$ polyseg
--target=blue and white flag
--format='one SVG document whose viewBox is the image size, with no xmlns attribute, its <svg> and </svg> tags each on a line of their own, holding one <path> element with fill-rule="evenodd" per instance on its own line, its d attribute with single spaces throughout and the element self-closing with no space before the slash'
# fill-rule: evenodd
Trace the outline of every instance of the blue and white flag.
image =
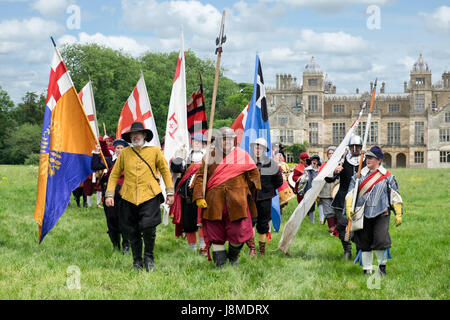
<svg viewBox="0 0 450 320">
<path fill-rule="evenodd" d="M 251 154 L 250 145 L 253 142 L 258 138 L 265 138 L 268 144 L 268 149 L 267 156 L 272 159 L 272 153 L 270 131 L 268 113 L 265 90 L 263 75 L 259 57 L 257 54 L 256 58 L 254 82 L 253 94 L 250 103 L 240 147 Z M 278 191 L 276 191 L 276 196 L 272 200 L 272 209 L 271 213 L 272 217 L 272 224 L 276 232 L 278 232 L 280 227 L 281 219 Z"/>
</svg>

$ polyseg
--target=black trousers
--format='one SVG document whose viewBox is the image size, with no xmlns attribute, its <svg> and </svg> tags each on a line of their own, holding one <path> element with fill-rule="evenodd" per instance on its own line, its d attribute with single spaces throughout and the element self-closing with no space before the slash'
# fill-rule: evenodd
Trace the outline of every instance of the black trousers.
<svg viewBox="0 0 450 320">
<path fill-rule="evenodd" d="M 121 200 L 119 215 L 120 223 L 122 230 L 125 234 L 130 235 L 137 234 L 150 227 L 155 227 L 161 223 L 160 199 L 158 196 L 138 205 L 138 206 L 124 199 Z"/>
<path fill-rule="evenodd" d="M 198 218 L 198 208 L 196 204 L 194 203 L 188 203 L 183 199 L 181 200 L 182 208 L 181 206 L 182 214 L 183 228 L 184 232 L 190 233 L 195 232 L 198 230 L 197 222 Z"/>
<path fill-rule="evenodd" d="M 335 209 L 335 214 L 337 221 L 337 229 L 339 233 L 339 237 L 341 241 L 344 241 L 345 234 L 348 223 L 348 220 L 345 214 L 343 214 L 343 210 L 341 209 Z M 351 239 L 353 233 L 351 233 L 350 236 Z"/>
<path fill-rule="evenodd" d="M 79 187 L 72 191 L 72 193 L 74 196 L 75 200 L 77 204 L 77 206 L 80 206 L 80 200 L 82 196 L 83 198 L 83 205 L 85 204 L 86 200 L 86 196 L 85 196 L 83 191 L 83 187 Z"/>
<path fill-rule="evenodd" d="M 109 234 L 116 234 L 121 233 L 120 221 L 119 220 L 119 215 L 121 203 L 122 200 L 120 194 L 116 192 L 114 198 L 114 205 L 115 206 L 111 207 L 106 206 L 105 201 L 104 204 L 103 202 L 106 219 Z"/>
<path fill-rule="evenodd" d="M 272 199 L 265 199 L 267 200 L 263 200 L 255 201 L 258 214 L 258 216 L 257 217 L 252 219 L 252 223 L 254 227 L 256 223 L 256 229 L 259 234 L 265 234 L 270 231 L 270 226 L 269 224 L 271 219 L 271 215 Z"/>
<path fill-rule="evenodd" d="M 363 251 L 382 250 L 386 249 L 391 247 L 391 239 L 388 230 L 389 230 L 390 214 L 381 214 L 374 218 L 368 218 L 364 217 L 363 225 L 363 229 L 354 232 L 354 240 L 358 248 Z"/>
</svg>

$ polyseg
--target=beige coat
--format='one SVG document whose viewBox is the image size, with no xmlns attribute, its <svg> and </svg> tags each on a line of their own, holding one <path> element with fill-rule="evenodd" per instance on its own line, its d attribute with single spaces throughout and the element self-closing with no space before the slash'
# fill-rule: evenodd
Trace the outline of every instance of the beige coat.
<svg viewBox="0 0 450 320">
<path fill-rule="evenodd" d="M 261 189 L 260 178 L 260 174 L 257 168 L 256 168 L 228 180 L 222 184 L 211 190 L 207 191 L 205 199 L 208 207 L 202 210 L 202 218 L 208 220 L 221 220 L 225 205 L 227 204 L 228 213 L 231 221 L 247 218 L 247 207 L 249 208 L 252 217 L 257 217 L 256 205 L 252 197 L 251 190 L 257 189 Z M 193 201 L 203 198 L 203 175 L 205 162 L 203 161 L 194 179 L 193 186 Z M 212 174 L 219 164 L 214 163 L 208 166 L 207 173 L 208 179 Z M 214 157 L 214 150 L 211 156 Z"/>
</svg>

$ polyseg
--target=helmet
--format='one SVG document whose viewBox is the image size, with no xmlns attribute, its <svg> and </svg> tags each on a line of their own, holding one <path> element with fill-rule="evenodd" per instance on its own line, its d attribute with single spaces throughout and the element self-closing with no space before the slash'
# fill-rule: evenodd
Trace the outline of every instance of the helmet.
<svg viewBox="0 0 450 320">
<path fill-rule="evenodd" d="M 235 138 L 236 136 L 234 130 L 228 127 L 223 127 L 218 130 L 218 136 L 219 136 L 223 138 Z"/>
<path fill-rule="evenodd" d="M 349 146 L 354 145 L 361 145 L 362 147 L 362 140 L 360 136 L 356 135 L 352 135 L 348 144 Z"/>
<path fill-rule="evenodd" d="M 228 127 L 222 127 L 217 131 L 216 138 L 216 148 L 223 151 L 222 139 L 230 140 L 232 139 L 234 140 L 234 144 L 236 144 L 235 137 L 236 139 L 236 135 L 234 131 L 234 130 Z"/>
<path fill-rule="evenodd" d="M 268 145 L 266 139 L 265 139 L 261 137 L 261 138 L 256 139 L 255 141 L 250 144 L 251 145 L 260 145 L 264 147 L 265 147 L 266 151 L 269 151 Z"/>
</svg>

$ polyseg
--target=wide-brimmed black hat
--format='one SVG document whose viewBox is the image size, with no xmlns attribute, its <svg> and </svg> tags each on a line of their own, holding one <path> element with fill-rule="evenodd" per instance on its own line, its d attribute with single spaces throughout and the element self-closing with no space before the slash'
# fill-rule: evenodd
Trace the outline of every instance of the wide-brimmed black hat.
<svg viewBox="0 0 450 320">
<path fill-rule="evenodd" d="M 321 163 L 321 160 L 319 156 L 318 155 L 314 155 L 312 156 L 308 159 L 306 161 L 307 165 L 311 165 L 312 161 L 312 160 L 316 159 L 318 160 L 318 164 L 320 167 Z"/>
<path fill-rule="evenodd" d="M 153 132 L 150 130 L 145 128 L 142 122 L 133 122 L 129 131 L 125 133 L 122 134 L 122 139 L 123 139 L 129 143 L 131 143 L 130 134 L 134 132 L 145 132 L 146 134 L 145 141 L 150 142 L 153 138 Z"/>
</svg>

